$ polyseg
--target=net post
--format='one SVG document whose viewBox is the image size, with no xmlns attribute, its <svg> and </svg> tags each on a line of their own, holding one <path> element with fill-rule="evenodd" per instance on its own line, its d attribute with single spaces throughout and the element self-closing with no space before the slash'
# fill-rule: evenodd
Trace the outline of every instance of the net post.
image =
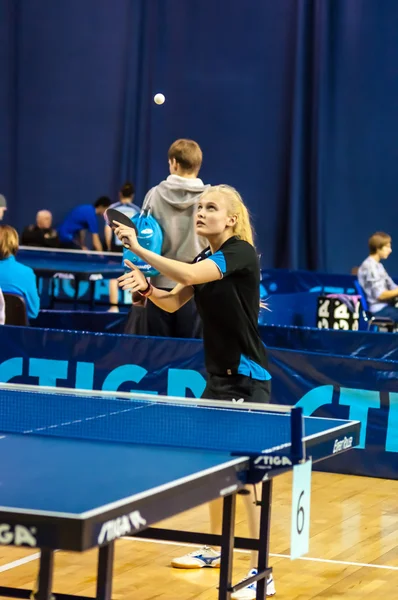
<svg viewBox="0 0 398 600">
<path fill-rule="evenodd" d="M 304 422 L 303 411 L 302 407 L 294 407 L 291 412 L 291 447 L 293 462 L 295 463 L 299 463 L 305 460 L 305 453 L 303 441 L 304 433 Z"/>
</svg>

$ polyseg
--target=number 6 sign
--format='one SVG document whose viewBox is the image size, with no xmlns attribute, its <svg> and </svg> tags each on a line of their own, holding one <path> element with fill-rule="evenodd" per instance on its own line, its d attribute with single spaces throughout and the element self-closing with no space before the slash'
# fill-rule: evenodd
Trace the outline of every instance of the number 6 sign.
<svg viewBox="0 0 398 600">
<path fill-rule="evenodd" d="M 294 466 L 293 471 L 292 508 L 291 533 L 291 558 L 292 560 L 308 553 L 309 547 L 310 504 L 311 496 L 311 485 L 312 463 L 311 458 L 304 463 Z"/>
<path fill-rule="evenodd" d="M 303 531 L 306 520 L 305 519 L 305 512 L 303 507 L 301 503 L 304 496 L 305 492 L 303 489 L 300 493 L 297 505 L 296 528 L 296 530 L 297 534 L 301 535 Z"/>
</svg>

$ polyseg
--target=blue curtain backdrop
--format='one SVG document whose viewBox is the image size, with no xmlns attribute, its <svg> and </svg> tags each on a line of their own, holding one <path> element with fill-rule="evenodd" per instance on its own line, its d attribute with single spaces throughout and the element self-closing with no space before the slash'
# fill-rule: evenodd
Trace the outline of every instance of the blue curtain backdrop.
<svg viewBox="0 0 398 600">
<path fill-rule="evenodd" d="M 377 229 L 387 230 L 397 238 L 398 132 L 398 2 L 392 0 L 153 0 L 2 0 L 0 7 L 0 190 L 9 200 L 7 221 L 22 229 L 42 206 L 52 209 L 57 223 L 71 207 L 107 193 L 115 198 L 119 184 L 127 177 L 136 181 L 138 204 L 147 189 L 167 175 L 167 148 L 177 137 L 193 137 L 204 149 L 203 179 L 211 183 L 226 182 L 239 188 L 252 212 L 263 267 L 309 268 L 346 273 L 366 256 L 368 235 Z M 151 99 L 158 90 L 166 94 L 166 104 L 157 107 Z M 394 253 L 386 265 L 391 272 L 398 273 L 398 258 Z"/>
</svg>

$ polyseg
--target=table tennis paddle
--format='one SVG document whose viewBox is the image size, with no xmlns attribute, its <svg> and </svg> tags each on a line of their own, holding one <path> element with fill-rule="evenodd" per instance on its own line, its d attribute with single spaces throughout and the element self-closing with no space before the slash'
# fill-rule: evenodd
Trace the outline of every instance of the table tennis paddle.
<svg viewBox="0 0 398 600">
<path fill-rule="evenodd" d="M 116 209 L 108 208 L 104 214 L 105 221 L 113 229 L 119 226 L 114 222 L 117 222 L 124 226 L 129 227 L 135 230 L 136 234 L 138 235 L 137 229 L 135 225 L 128 216 L 121 212 Z M 123 237 L 122 241 L 125 246 L 129 247 L 128 239 Z"/>
</svg>

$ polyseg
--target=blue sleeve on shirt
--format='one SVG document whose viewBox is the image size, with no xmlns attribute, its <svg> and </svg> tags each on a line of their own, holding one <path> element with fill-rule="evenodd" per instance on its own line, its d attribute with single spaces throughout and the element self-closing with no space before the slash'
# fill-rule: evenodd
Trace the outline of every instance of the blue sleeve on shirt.
<svg viewBox="0 0 398 600">
<path fill-rule="evenodd" d="M 37 288 L 36 277 L 33 270 L 29 269 L 26 273 L 25 282 L 25 288 L 24 293 L 26 301 L 27 313 L 29 319 L 33 319 L 37 317 L 39 313 L 40 309 L 40 300 Z"/>
<path fill-rule="evenodd" d="M 218 251 L 208 257 L 211 260 L 217 265 L 222 275 L 226 274 L 226 262 L 225 257 L 222 251 L 218 250 Z"/>
<path fill-rule="evenodd" d="M 253 246 L 245 241 L 232 239 L 231 241 L 223 245 L 223 247 L 212 255 L 208 256 L 209 259 L 216 263 L 223 277 L 239 272 L 243 273 L 259 271 L 259 266 L 257 254 Z"/>
</svg>

